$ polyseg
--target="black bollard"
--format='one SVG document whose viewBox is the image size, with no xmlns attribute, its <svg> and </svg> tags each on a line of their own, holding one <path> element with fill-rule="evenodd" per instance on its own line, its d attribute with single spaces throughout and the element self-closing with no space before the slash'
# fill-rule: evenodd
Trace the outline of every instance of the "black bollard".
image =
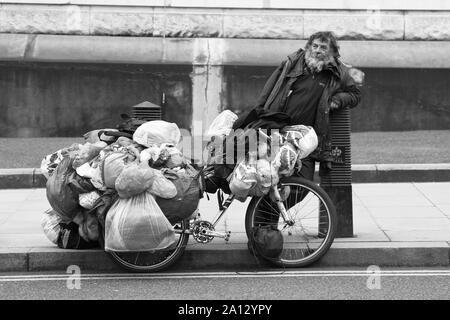
<svg viewBox="0 0 450 320">
<path fill-rule="evenodd" d="M 338 227 L 336 237 L 353 237 L 353 231 L 352 188 L 351 165 L 351 139 L 350 112 L 349 108 L 344 108 L 330 113 L 330 134 L 332 146 L 332 154 L 334 158 L 332 169 L 328 174 L 321 176 L 321 180 L 320 184 L 330 197 L 336 207 L 338 218 Z"/>
</svg>

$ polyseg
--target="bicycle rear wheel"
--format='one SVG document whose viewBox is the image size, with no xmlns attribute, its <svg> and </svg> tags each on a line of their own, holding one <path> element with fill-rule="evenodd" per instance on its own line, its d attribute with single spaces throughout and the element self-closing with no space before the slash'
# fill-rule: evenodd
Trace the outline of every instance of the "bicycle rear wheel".
<svg viewBox="0 0 450 320">
<path fill-rule="evenodd" d="M 254 197 L 249 204 L 246 215 L 246 232 L 249 239 L 253 236 L 253 231 L 255 227 L 272 224 L 280 230 L 283 237 L 283 249 L 280 256 L 276 259 L 265 257 L 258 253 L 260 257 L 278 266 L 287 267 L 304 267 L 317 261 L 325 254 L 332 244 L 336 233 L 337 225 L 337 216 L 335 207 L 326 192 L 315 183 L 300 177 L 290 177 L 281 180 L 279 187 L 289 187 L 290 191 L 283 203 L 289 216 L 293 223 L 292 225 L 287 224 L 283 219 L 276 203 L 271 200 L 269 195 L 262 197 Z"/>
<path fill-rule="evenodd" d="M 189 225 L 189 220 L 184 220 L 173 225 L 178 232 L 176 233 L 177 237 L 176 243 L 167 249 L 148 252 L 107 252 L 112 260 L 121 267 L 129 271 L 143 273 L 148 273 L 161 271 L 166 269 L 173 265 L 183 254 L 189 238 L 189 234 L 182 232 L 188 229 Z M 101 244 L 105 244 L 103 240 Z"/>
</svg>

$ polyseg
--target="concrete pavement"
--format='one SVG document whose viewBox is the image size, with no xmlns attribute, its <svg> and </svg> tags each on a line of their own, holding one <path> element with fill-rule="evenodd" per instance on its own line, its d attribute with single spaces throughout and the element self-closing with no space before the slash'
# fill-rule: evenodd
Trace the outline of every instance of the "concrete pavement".
<svg viewBox="0 0 450 320">
<path fill-rule="evenodd" d="M 375 183 L 353 184 L 353 212 L 354 238 L 336 238 L 330 250 L 315 266 L 449 266 L 450 242 L 450 182 L 410 183 Z M 43 212 L 49 207 L 43 187 L 31 189 L 10 189 L 0 190 L 0 271 L 15 271 L 66 270 L 67 266 L 75 264 L 86 270 L 119 270 L 102 250 L 61 250 L 47 240 L 41 229 L 40 220 Z M 184 256 L 172 269 L 181 270 L 257 268 L 267 267 L 256 260 L 247 250 L 244 222 L 247 204 L 235 201 L 216 229 L 220 230 L 230 230 L 232 234 L 229 243 L 217 238 L 207 245 L 198 244 L 191 239 Z M 217 204 L 213 196 L 209 202 L 206 198 L 201 200 L 200 209 L 203 219 L 212 220 L 217 212 Z"/>
</svg>

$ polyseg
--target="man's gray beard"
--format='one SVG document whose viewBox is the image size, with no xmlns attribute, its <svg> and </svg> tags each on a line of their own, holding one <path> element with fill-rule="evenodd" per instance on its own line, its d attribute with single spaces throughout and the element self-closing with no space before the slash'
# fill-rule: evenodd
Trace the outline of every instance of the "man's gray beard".
<svg viewBox="0 0 450 320">
<path fill-rule="evenodd" d="M 317 73 L 321 72 L 324 68 L 325 67 L 330 64 L 334 61 L 334 58 L 331 54 L 327 55 L 324 59 L 318 58 L 312 56 L 311 49 L 307 49 L 305 55 L 305 61 L 308 67 L 312 72 Z"/>
</svg>

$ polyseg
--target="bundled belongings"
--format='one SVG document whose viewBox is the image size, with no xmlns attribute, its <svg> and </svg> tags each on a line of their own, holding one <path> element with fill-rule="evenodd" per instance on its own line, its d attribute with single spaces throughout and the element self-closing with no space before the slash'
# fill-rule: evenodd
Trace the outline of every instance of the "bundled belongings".
<svg viewBox="0 0 450 320">
<path fill-rule="evenodd" d="M 98 221 L 97 217 L 93 214 L 86 211 L 82 211 L 72 220 L 79 226 L 78 231 L 80 236 L 87 242 L 92 241 L 97 241 L 99 237 L 99 230 Z"/>
<path fill-rule="evenodd" d="M 138 127 L 147 122 L 148 121 L 141 119 L 128 116 L 130 115 L 125 114 L 121 114 L 121 119 L 123 120 L 118 126 L 117 124 L 117 128 L 119 131 L 129 135 L 130 135 L 131 137 Z"/>
<path fill-rule="evenodd" d="M 253 230 L 253 237 L 250 237 L 250 244 L 256 248 L 256 252 L 266 258 L 273 259 L 277 259 L 281 254 L 283 250 L 283 243 L 284 245 L 283 237 L 280 230 L 278 230 L 276 226 L 272 224 L 261 226 L 255 226 Z"/>
<path fill-rule="evenodd" d="M 318 145 L 318 139 L 317 135 L 312 127 L 308 126 L 300 125 L 293 126 L 287 126 L 282 129 L 281 133 L 285 135 L 286 141 L 290 143 L 297 148 L 298 154 L 299 159 L 304 159 L 316 149 Z"/>
<path fill-rule="evenodd" d="M 127 128 L 134 134 L 120 137 L 121 131 L 112 131 L 116 135 L 110 139 L 102 136 L 103 130 L 93 130 L 85 135 L 86 143 L 72 146 L 45 157 L 43 164 L 48 177 L 47 186 L 47 198 L 52 208 L 43 215 L 42 227 L 49 240 L 62 248 L 74 249 L 91 248 L 97 245 L 101 232 L 105 231 L 106 250 L 115 251 L 138 251 L 161 250 L 173 245 L 175 236 L 172 224 L 188 218 L 196 211 L 202 192 L 198 170 L 194 169 L 176 147 L 182 135 L 176 124 L 163 121 L 144 121 L 134 128 Z M 129 122 L 130 127 L 137 124 Z"/>
<path fill-rule="evenodd" d="M 197 208 L 202 194 L 201 186 L 199 180 L 200 172 L 195 169 L 192 166 L 188 165 L 183 169 L 176 170 L 172 169 L 168 170 L 164 170 L 164 175 L 176 188 L 176 195 L 172 198 L 168 199 L 164 197 L 155 197 L 156 201 L 166 217 L 168 218 L 171 223 L 178 222 L 191 216 Z"/>
<path fill-rule="evenodd" d="M 46 236 L 52 243 L 57 244 L 57 242 L 61 229 L 60 222 L 61 224 L 62 220 L 59 216 L 54 210 L 50 209 L 48 209 L 43 213 L 41 221 L 41 226 L 43 229 L 44 233 Z"/>
<path fill-rule="evenodd" d="M 230 178 L 230 189 L 237 199 L 244 202 L 247 196 L 258 196 L 260 197 L 268 194 L 272 186 L 276 186 L 278 184 L 279 180 L 277 169 L 273 164 L 266 159 L 262 159 L 256 160 L 255 154 L 250 154 L 248 160 L 241 161 L 236 167 Z"/>
<path fill-rule="evenodd" d="M 103 163 L 103 182 L 107 188 L 114 188 L 117 179 L 120 175 L 126 166 L 128 162 L 128 156 L 126 153 L 118 152 L 113 152 L 106 156 Z"/>
<path fill-rule="evenodd" d="M 157 204 L 153 196 L 149 192 L 145 192 L 131 198 L 123 199 L 119 199 L 109 210 L 105 224 L 105 251 L 149 251 L 167 248 L 173 244 L 176 240 L 173 228 Z"/>
<path fill-rule="evenodd" d="M 142 145 L 147 147 L 151 147 L 153 145 L 160 145 L 164 143 L 172 144 L 176 146 L 180 142 L 181 136 L 180 131 L 178 127 L 175 123 L 169 123 L 165 121 L 159 120 L 153 120 L 155 121 L 150 121 L 143 124 L 137 128 L 133 135 L 133 140 Z"/>
<path fill-rule="evenodd" d="M 107 143 L 111 143 L 116 141 L 117 140 L 117 136 L 108 135 L 108 133 L 115 132 L 119 132 L 119 130 L 115 129 L 96 129 L 98 130 L 93 130 L 88 132 L 83 135 L 85 142 L 94 143 L 102 141 Z"/>
<path fill-rule="evenodd" d="M 265 159 L 261 159 L 256 162 L 257 179 L 257 183 L 254 188 L 250 190 L 249 195 L 254 196 L 261 197 L 269 193 L 272 187 L 277 185 L 279 181 L 279 176 L 276 168 L 272 163 Z"/>
<path fill-rule="evenodd" d="M 212 125 L 207 132 L 213 136 L 207 146 L 209 167 L 205 176 L 206 192 L 214 192 L 219 188 L 224 189 L 222 181 L 224 169 L 229 167 L 229 159 L 237 164 L 231 174 L 226 178 L 229 183 L 229 190 L 235 195 L 238 200 L 243 201 L 249 196 L 265 196 L 272 188 L 278 184 L 280 177 L 288 177 L 294 174 L 295 170 L 300 171 L 302 166 L 301 159 L 305 158 L 318 147 L 318 138 L 313 128 L 308 126 L 298 125 L 267 127 L 268 122 L 263 122 L 270 132 L 269 136 L 261 129 L 257 117 L 242 130 L 238 131 L 231 131 L 233 124 L 236 120 L 231 111 L 227 110 L 217 116 L 213 123 L 217 125 L 219 130 L 215 131 Z M 221 124 L 224 124 L 222 129 Z"/>
<path fill-rule="evenodd" d="M 68 223 L 64 223 L 58 214 L 53 209 L 49 209 L 44 212 L 41 223 L 44 233 L 48 239 L 59 247 L 65 249 L 87 249 L 95 247 L 99 244 L 97 241 L 99 236 L 98 223 L 97 219 L 94 215 L 89 215 L 84 212 L 80 212 L 74 219 L 74 221 Z"/>
<path fill-rule="evenodd" d="M 236 114 L 229 110 L 224 110 L 226 111 L 221 112 L 213 121 L 206 132 L 205 131 L 205 135 L 209 137 L 216 136 L 220 136 L 224 135 L 225 136 L 229 135 L 234 123 L 238 118 Z"/>
<path fill-rule="evenodd" d="M 246 161 L 244 160 L 237 165 L 231 177 L 230 182 L 230 188 L 231 192 L 235 195 L 238 200 L 244 201 L 249 194 L 249 192 L 257 183 L 257 171 L 255 165 L 250 161 Z"/>
<path fill-rule="evenodd" d="M 280 175 L 287 176 L 291 176 L 294 172 L 295 167 L 297 162 L 298 155 L 296 149 L 293 145 L 288 142 L 281 146 L 279 151 L 276 155 L 273 161 L 273 165 L 277 168 Z"/>
<path fill-rule="evenodd" d="M 67 224 L 61 224 L 61 230 L 57 242 L 57 247 L 64 249 L 89 249 L 94 248 L 98 246 L 98 241 L 88 241 L 83 238 L 80 233 L 80 227 L 76 222 L 71 222 Z"/>
<path fill-rule="evenodd" d="M 92 209 L 95 203 L 100 197 L 100 193 L 96 191 L 93 191 L 89 193 L 84 193 L 79 195 L 79 204 L 84 208 L 88 209 Z"/>
<path fill-rule="evenodd" d="M 69 147 L 61 149 L 49 155 L 45 156 L 43 160 L 41 162 L 40 168 L 43 175 L 48 179 L 50 175 L 51 175 L 58 165 L 63 159 L 63 158 L 71 153 L 73 154 L 75 152 L 79 149 L 81 145 L 76 143 L 77 144 L 74 144 Z"/>
<path fill-rule="evenodd" d="M 94 191 L 95 189 L 91 182 L 87 179 L 79 176 L 73 168 L 72 165 L 75 157 L 67 156 L 61 162 L 53 173 L 49 178 L 46 185 L 47 191 L 47 199 L 52 207 L 61 217 L 65 221 L 71 221 L 79 212 L 82 208 L 79 204 L 79 194 L 88 193 Z"/>
<path fill-rule="evenodd" d="M 106 147 L 108 145 L 104 142 L 98 142 L 94 144 L 92 144 L 88 142 L 84 143 L 86 144 L 81 145 L 79 149 L 76 153 L 75 159 L 74 160 L 72 164 L 73 168 L 75 169 L 88 162 L 94 158 L 99 155 L 100 151 Z"/>
<path fill-rule="evenodd" d="M 117 179 L 115 184 L 115 188 L 121 198 L 129 198 L 139 194 L 147 190 L 154 195 L 165 198 L 174 198 L 177 192 L 176 187 L 167 179 L 166 179 L 160 171 L 149 167 L 148 162 L 141 162 L 140 164 L 133 162 L 125 168 Z"/>
</svg>

